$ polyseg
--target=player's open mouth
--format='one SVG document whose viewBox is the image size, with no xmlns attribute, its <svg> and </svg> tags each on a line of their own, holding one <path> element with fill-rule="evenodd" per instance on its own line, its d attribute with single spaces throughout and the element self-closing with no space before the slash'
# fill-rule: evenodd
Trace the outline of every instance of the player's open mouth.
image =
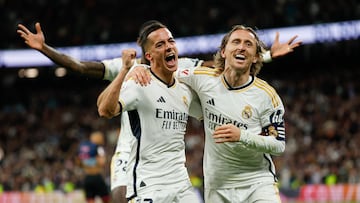
<svg viewBox="0 0 360 203">
<path fill-rule="evenodd" d="M 172 54 L 168 56 L 164 59 L 168 62 L 172 61 L 170 60 L 175 60 L 175 54 Z"/>
<path fill-rule="evenodd" d="M 245 60 L 245 56 L 240 54 L 236 54 L 238 55 L 235 55 L 235 58 L 239 60 Z"/>
<path fill-rule="evenodd" d="M 167 64 L 168 65 L 166 66 L 173 67 L 176 65 L 176 56 L 175 54 L 171 54 L 167 56 L 166 55 L 165 60 Z"/>
</svg>

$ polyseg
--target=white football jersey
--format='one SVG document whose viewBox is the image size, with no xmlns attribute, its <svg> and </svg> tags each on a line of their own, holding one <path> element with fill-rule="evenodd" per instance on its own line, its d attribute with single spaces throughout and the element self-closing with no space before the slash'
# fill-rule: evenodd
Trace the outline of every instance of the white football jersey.
<svg viewBox="0 0 360 203">
<path fill-rule="evenodd" d="M 127 185 L 126 176 L 125 170 L 126 170 L 130 152 L 131 146 L 135 142 L 135 138 L 132 134 L 128 118 L 127 112 L 123 112 L 121 118 L 121 130 L 117 142 L 111 165 L 111 190 L 119 186 Z M 117 75 L 122 66 L 122 58 L 113 58 L 115 59 L 103 60 L 102 62 L 105 68 L 103 80 L 107 80 L 112 81 Z M 178 61 L 179 70 L 187 68 L 195 67 L 200 66 L 203 62 L 202 60 L 189 58 L 180 58 Z M 135 65 L 140 61 L 139 59 L 135 61 Z M 193 105 L 191 105 L 191 112 L 192 110 Z"/>
<path fill-rule="evenodd" d="M 201 107 L 195 93 L 186 85 L 176 80 L 174 84 L 170 86 L 164 83 L 154 75 L 152 74 L 152 82 L 148 85 L 144 87 L 137 84 L 131 79 L 123 83 L 120 95 L 119 101 L 123 110 L 128 112 L 131 129 L 136 140 L 131 149 L 128 165 L 128 185 L 127 189 L 128 197 L 134 197 L 140 189 L 146 191 L 181 185 L 191 185 L 185 163 L 185 148 L 184 137 L 189 113 L 190 105 L 197 105 L 191 115 L 197 118 L 202 117 Z"/>
<path fill-rule="evenodd" d="M 130 151 L 130 146 L 129 146 L 133 141 L 133 136 L 131 135 L 131 131 L 129 127 L 127 119 L 127 115 L 121 117 L 121 131 L 123 132 L 120 132 L 121 136 L 119 136 L 117 144 L 115 151 L 116 152 L 114 153 L 123 151 L 128 152 Z M 105 60 L 102 61 L 105 67 L 103 79 L 111 81 L 114 80 L 122 66 L 122 58 L 120 57 L 121 58 L 117 58 Z M 190 58 L 182 57 L 184 58 L 179 58 L 178 63 L 178 71 L 181 71 L 183 69 L 191 69 L 197 67 L 199 67 L 203 62 L 204 61 L 194 58 Z M 135 66 L 139 63 L 139 59 L 135 61 L 134 67 Z"/>
<path fill-rule="evenodd" d="M 128 117 L 126 111 L 121 117 L 121 124 L 120 135 L 119 135 L 115 151 L 115 153 L 120 152 L 130 153 L 130 146 L 133 141 L 133 136 L 132 136 L 130 127 L 128 123 Z M 103 63 L 105 67 L 104 74 L 104 80 L 108 80 L 110 81 L 114 80 L 117 75 L 122 67 L 122 58 L 113 58 L 115 59 L 103 60 L 102 63 Z M 137 60 L 136 59 L 135 64 L 137 64 Z"/>
<path fill-rule="evenodd" d="M 285 133 L 283 117 L 284 113 L 284 107 L 280 98 L 274 89 L 267 82 L 255 77 L 250 77 L 247 84 L 238 88 L 231 88 L 226 81 L 222 73 L 222 69 L 203 67 L 199 67 L 195 69 L 186 69 L 178 72 L 177 76 L 179 80 L 189 85 L 199 96 L 204 115 L 205 142 L 204 157 L 204 168 L 205 188 L 229 188 L 247 186 L 251 185 L 257 182 L 272 182 L 277 181 L 275 173 L 275 167 L 270 156 L 280 154 L 285 150 Z M 215 128 L 224 124 L 233 124 L 241 129 L 241 137 L 239 142 L 215 143 L 212 136 Z"/>
</svg>

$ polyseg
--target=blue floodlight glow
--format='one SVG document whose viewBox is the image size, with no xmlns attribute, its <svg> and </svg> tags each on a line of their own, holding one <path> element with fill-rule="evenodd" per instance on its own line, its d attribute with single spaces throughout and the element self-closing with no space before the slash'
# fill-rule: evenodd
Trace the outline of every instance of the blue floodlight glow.
<svg viewBox="0 0 360 203">
<path fill-rule="evenodd" d="M 292 36 L 299 35 L 297 40 L 301 40 L 303 44 L 326 43 L 354 39 L 358 39 L 360 35 L 360 20 L 356 20 L 350 21 L 299 26 L 258 30 L 259 36 L 267 46 L 271 46 L 271 44 L 275 38 L 276 31 L 280 33 L 280 41 L 284 43 L 284 39 L 289 40 Z M 127 43 L 119 43 L 102 45 L 67 47 L 59 47 L 58 50 L 77 59 L 85 61 L 99 61 L 105 59 L 115 58 L 121 56 L 121 50 L 128 48 L 136 48 L 138 53 L 142 52 L 135 42 L 129 42 Z M 0 50 L 0 67 L 8 68 L 19 67 L 29 67 L 50 66 L 55 64 L 53 62 L 36 50 L 28 49 L 22 49 L 20 50 Z M 176 40 L 180 56 L 187 56 L 201 54 L 208 54 L 216 52 L 225 33 L 219 33 L 221 34 L 195 36 L 178 38 Z"/>
</svg>

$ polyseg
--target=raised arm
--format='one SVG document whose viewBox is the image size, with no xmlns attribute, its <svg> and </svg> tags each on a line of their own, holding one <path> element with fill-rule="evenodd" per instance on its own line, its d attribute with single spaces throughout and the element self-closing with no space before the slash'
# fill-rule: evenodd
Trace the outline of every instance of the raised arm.
<svg viewBox="0 0 360 203">
<path fill-rule="evenodd" d="M 64 54 L 58 51 L 45 43 L 45 38 L 39 22 L 35 24 L 36 33 L 32 33 L 28 28 L 21 24 L 18 25 L 17 33 L 23 38 L 25 43 L 31 48 L 37 50 L 43 54 L 56 64 L 57 64 L 78 73 L 97 78 L 102 79 L 104 72 L 104 65 L 100 62 L 91 62 L 93 61 L 86 62 L 82 62 L 70 56 Z"/>
<path fill-rule="evenodd" d="M 120 113 L 121 109 L 119 102 L 119 98 L 121 87 L 126 75 L 132 66 L 133 66 L 136 55 L 136 50 L 134 49 L 127 49 L 122 52 L 123 67 L 120 70 L 120 71 L 114 80 L 107 86 L 103 92 L 101 92 L 97 100 L 98 112 L 101 117 L 110 118 L 114 117 Z"/>
<path fill-rule="evenodd" d="M 279 32 L 276 32 L 275 40 L 274 41 L 271 47 L 271 57 L 273 58 L 277 58 L 288 54 L 289 53 L 293 52 L 295 48 L 300 46 L 302 43 L 302 41 L 296 41 L 295 43 L 295 39 L 299 36 L 296 35 L 291 38 L 286 42 L 284 43 L 280 43 L 279 38 Z"/>
</svg>

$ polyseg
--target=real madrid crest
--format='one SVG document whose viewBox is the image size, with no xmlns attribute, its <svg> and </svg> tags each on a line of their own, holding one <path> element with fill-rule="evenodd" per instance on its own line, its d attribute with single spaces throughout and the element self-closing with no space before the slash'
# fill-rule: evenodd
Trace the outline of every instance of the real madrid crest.
<svg viewBox="0 0 360 203">
<path fill-rule="evenodd" d="M 251 106 L 247 105 L 249 106 L 245 106 L 242 112 L 242 116 L 244 119 L 248 119 L 252 117 L 252 111 Z"/>
</svg>

